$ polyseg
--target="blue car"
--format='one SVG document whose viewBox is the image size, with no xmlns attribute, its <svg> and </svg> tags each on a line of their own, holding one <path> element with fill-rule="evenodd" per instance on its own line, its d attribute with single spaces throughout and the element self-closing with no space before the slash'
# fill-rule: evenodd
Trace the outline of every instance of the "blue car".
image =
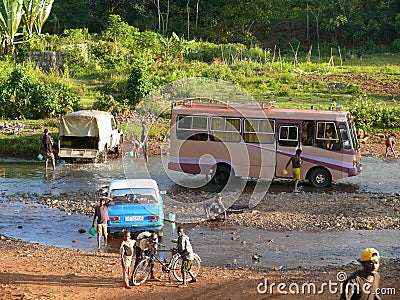
<svg viewBox="0 0 400 300">
<path fill-rule="evenodd" d="M 155 232 L 161 236 L 164 222 L 163 203 L 161 195 L 156 181 L 151 179 L 125 179 L 123 180 L 116 180 L 112 181 L 109 187 L 109 197 L 113 200 L 111 205 L 108 208 L 109 217 L 108 226 L 109 233 L 119 233 L 124 231 L 139 232 L 145 230 Z"/>
</svg>

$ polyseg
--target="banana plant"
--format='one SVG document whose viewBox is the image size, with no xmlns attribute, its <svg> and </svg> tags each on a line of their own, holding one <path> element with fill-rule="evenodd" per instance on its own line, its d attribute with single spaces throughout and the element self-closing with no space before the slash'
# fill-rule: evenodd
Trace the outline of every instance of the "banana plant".
<svg viewBox="0 0 400 300">
<path fill-rule="evenodd" d="M 180 37 L 174 32 L 172 32 L 172 37 L 174 54 L 176 55 L 179 60 L 183 60 L 184 55 L 193 51 L 190 46 L 194 43 L 194 40 L 189 41 L 184 38 L 185 37 Z"/>
<path fill-rule="evenodd" d="M 10 47 L 13 48 L 14 46 L 14 39 L 18 34 L 18 29 L 21 22 L 22 17 L 24 13 L 23 6 L 23 0 L 3 0 L 0 4 L 0 26 L 4 40 L 5 46 L 4 44 L 5 52 L 9 53 Z"/>
<path fill-rule="evenodd" d="M 41 33 L 42 28 L 45 22 L 49 16 L 51 11 L 54 0 L 41 0 L 37 1 L 33 0 L 35 2 L 39 2 L 38 4 L 39 8 L 39 12 L 34 23 L 37 34 L 40 35 Z"/>
<path fill-rule="evenodd" d="M 40 11 L 42 0 L 23 0 L 24 4 L 24 9 L 25 13 L 23 17 L 23 21 L 26 27 L 27 33 L 28 31 L 29 38 L 31 38 L 33 34 L 35 22 L 40 12 Z"/>
<path fill-rule="evenodd" d="M 157 37 L 160 43 L 164 49 L 163 49 L 165 52 L 165 60 L 167 61 L 169 57 L 171 45 L 172 45 L 172 38 L 162 36 L 161 34 L 157 33 Z"/>
</svg>

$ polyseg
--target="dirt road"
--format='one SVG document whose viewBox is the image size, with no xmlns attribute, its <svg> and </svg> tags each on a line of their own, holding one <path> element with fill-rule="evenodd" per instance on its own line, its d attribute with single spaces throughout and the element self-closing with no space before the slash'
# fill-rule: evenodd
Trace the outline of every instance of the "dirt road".
<svg viewBox="0 0 400 300">
<path fill-rule="evenodd" d="M 0 299 L 131 299 L 146 299 L 150 296 L 154 299 L 241 299 L 245 298 L 250 299 L 280 298 L 287 299 L 338 299 L 338 293 L 330 293 L 328 288 L 324 288 L 324 293 L 317 294 L 323 283 L 333 283 L 340 287 L 340 282 L 336 277 L 339 270 L 348 274 L 360 266 L 354 265 L 341 267 L 340 269 L 327 267 L 320 269 L 258 270 L 238 269 L 203 268 L 199 276 L 199 281 L 190 285 L 186 288 L 179 288 L 176 281 L 169 282 L 166 275 L 159 281 L 147 282 L 144 286 L 134 287 L 129 290 L 122 288 L 122 274 L 118 255 L 105 253 L 99 254 L 38 245 L 19 241 L 14 241 L 1 236 L 0 241 Z M 399 261 L 382 261 L 381 282 L 381 287 L 394 288 L 399 292 L 400 286 L 398 279 L 400 274 Z M 305 283 L 316 287 L 315 296 L 312 289 L 308 292 L 300 292 Z M 283 295 L 275 287 L 280 283 L 287 285 L 280 290 L 289 294 Z M 299 294 L 290 294 L 289 287 L 291 283 L 294 291 L 299 287 Z M 399 299 L 394 295 L 389 295 L 382 299 Z M 272 295 L 270 291 L 271 284 L 275 284 L 272 289 Z M 156 273 L 162 274 L 157 268 Z"/>
</svg>

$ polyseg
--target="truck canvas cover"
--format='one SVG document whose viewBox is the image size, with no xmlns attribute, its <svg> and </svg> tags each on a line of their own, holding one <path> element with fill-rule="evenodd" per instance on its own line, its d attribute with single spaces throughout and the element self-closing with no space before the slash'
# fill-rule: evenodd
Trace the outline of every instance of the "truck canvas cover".
<svg viewBox="0 0 400 300">
<path fill-rule="evenodd" d="M 59 135 L 62 136 L 85 137 L 99 137 L 100 140 L 108 137 L 112 134 L 112 130 L 111 126 L 106 126 L 99 131 L 99 124 L 110 124 L 110 119 L 114 117 L 109 113 L 101 111 L 89 110 L 84 110 L 71 113 L 64 116 L 60 118 Z"/>
</svg>

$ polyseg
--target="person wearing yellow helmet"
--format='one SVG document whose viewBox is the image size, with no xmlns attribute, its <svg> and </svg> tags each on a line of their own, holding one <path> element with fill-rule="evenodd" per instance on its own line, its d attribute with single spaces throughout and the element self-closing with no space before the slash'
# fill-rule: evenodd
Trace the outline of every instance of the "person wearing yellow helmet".
<svg viewBox="0 0 400 300">
<path fill-rule="evenodd" d="M 379 267 L 380 257 L 379 253 L 376 249 L 372 248 L 364 248 L 361 253 L 359 261 L 364 269 L 358 270 L 351 274 L 344 283 L 340 299 L 343 300 L 379 300 L 381 299 L 377 293 L 379 286 L 380 276 L 378 272 Z"/>
</svg>

